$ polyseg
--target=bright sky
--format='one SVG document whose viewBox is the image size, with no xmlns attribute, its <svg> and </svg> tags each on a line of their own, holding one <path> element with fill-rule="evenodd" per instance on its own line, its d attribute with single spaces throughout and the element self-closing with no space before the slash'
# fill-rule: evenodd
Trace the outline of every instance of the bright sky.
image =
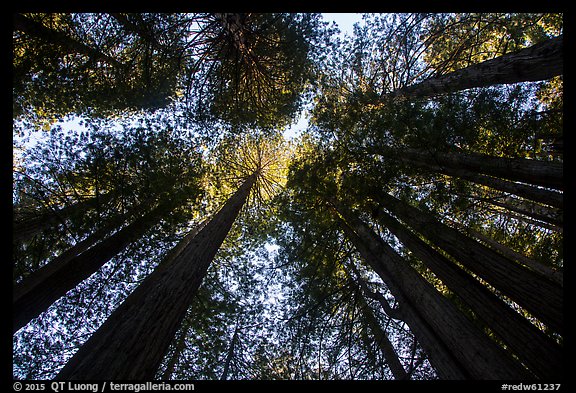
<svg viewBox="0 0 576 393">
<path fill-rule="evenodd" d="M 347 33 L 352 36 L 354 22 L 355 23 L 361 21 L 362 14 L 358 13 L 323 13 L 322 16 L 327 21 L 335 21 L 343 34 Z"/>
<path fill-rule="evenodd" d="M 358 13 L 323 13 L 322 15 L 325 21 L 331 22 L 332 21 L 336 22 L 341 32 L 342 37 L 346 34 L 352 37 L 353 31 L 353 25 L 357 22 L 361 22 L 362 14 Z M 298 121 L 284 132 L 284 138 L 289 139 L 294 138 L 307 128 L 308 124 L 308 119 L 306 111 L 302 112 Z"/>
<path fill-rule="evenodd" d="M 357 22 L 361 22 L 362 14 L 358 13 L 322 13 L 324 20 L 330 22 L 335 21 L 341 31 L 342 36 L 346 34 L 351 36 L 353 32 L 353 25 Z M 298 135 L 308 127 L 308 119 L 307 115 L 304 111 L 297 122 L 284 132 L 284 136 L 286 139 L 290 139 Z M 67 125 L 69 126 L 63 125 L 62 128 L 73 128 L 78 126 L 74 124 Z M 31 138 L 30 142 L 25 145 L 29 146 L 35 142 L 34 138 Z"/>
</svg>

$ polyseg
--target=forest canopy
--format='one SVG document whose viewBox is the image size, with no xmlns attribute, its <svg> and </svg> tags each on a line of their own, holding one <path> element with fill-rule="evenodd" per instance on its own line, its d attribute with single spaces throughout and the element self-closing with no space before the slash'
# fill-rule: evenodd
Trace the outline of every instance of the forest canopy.
<svg viewBox="0 0 576 393">
<path fill-rule="evenodd" d="M 563 15 L 559 13 L 424 13 L 364 14 L 351 33 L 342 34 L 319 13 L 13 13 L 13 39 L 13 379 L 146 380 L 461 380 L 560 380 L 564 377 L 563 258 Z M 292 134 L 298 119 L 306 119 L 306 126 Z"/>
</svg>

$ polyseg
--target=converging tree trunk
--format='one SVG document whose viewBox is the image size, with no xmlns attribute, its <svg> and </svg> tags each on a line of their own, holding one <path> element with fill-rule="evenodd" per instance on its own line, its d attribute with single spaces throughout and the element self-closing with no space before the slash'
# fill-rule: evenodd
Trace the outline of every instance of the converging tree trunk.
<svg viewBox="0 0 576 393">
<path fill-rule="evenodd" d="M 38 285 L 47 277 L 55 273 L 71 260 L 101 241 L 110 233 L 119 227 L 124 221 L 125 217 L 119 216 L 106 222 L 91 234 L 48 262 L 37 270 L 24 277 L 21 281 L 14 285 L 13 292 L 13 300 L 18 299 Z"/>
<path fill-rule="evenodd" d="M 367 255 L 366 250 L 376 258 L 375 262 L 394 279 L 399 287 L 404 289 L 403 293 L 406 299 L 418 312 L 440 338 L 450 352 L 458 361 L 469 377 L 475 379 L 516 379 L 529 376 L 528 372 L 483 332 L 477 327 L 446 298 L 442 295 L 410 266 L 388 245 L 362 221 L 344 207 L 335 207 L 340 214 L 343 226 L 349 226 L 356 235 L 348 237 L 355 246 L 362 244 L 358 251 Z"/>
<path fill-rule="evenodd" d="M 441 172 L 449 175 L 454 176 L 479 184 L 489 187 L 495 190 L 501 191 L 515 195 L 535 202 L 539 202 L 547 205 L 561 209 L 563 208 L 563 194 L 559 192 L 534 186 L 501 179 L 495 177 L 478 174 L 463 170 L 449 169 L 445 169 Z"/>
<path fill-rule="evenodd" d="M 169 251 L 163 259 L 158 265 L 155 270 L 159 271 L 164 269 L 168 269 L 171 265 L 173 261 L 177 258 L 188 245 L 193 238 L 200 232 L 209 221 L 209 218 L 196 225 Z"/>
<path fill-rule="evenodd" d="M 112 235 L 102 240 L 97 244 L 83 252 L 76 253 L 87 245 L 81 242 L 77 247 L 61 257 L 43 266 L 14 287 L 13 295 L 13 332 L 17 331 L 45 311 L 49 306 L 99 269 L 108 261 L 125 249 L 128 245 L 148 231 L 168 212 L 175 206 L 171 202 L 159 203 L 159 205 Z M 91 242 L 97 239 L 90 239 Z"/>
<path fill-rule="evenodd" d="M 358 289 L 360 293 L 359 299 L 359 304 L 368 327 L 372 334 L 376 343 L 388 365 L 395 379 L 400 380 L 405 380 L 409 379 L 409 376 L 402 365 L 394 347 L 387 334 L 381 327 L 372 310 L 369 306 L 364 297 L 365 295 L 360 284 L 355 282 L 351 276 L 350 280 Z"/>
<path fill-rule="evenodd" d="M 355 266 L 351 263 L 349 267 L 354 273 L 355 279 L 365 297 L 377 300 L 384 311 L 390 318 L 406 322 L 427 354 L 432 365 L 440 377 L 444 379 L 463 379 L 467 378 L 467 373 L 461 366 L 431 327 L 411 305 L 402 293 L 401 289 L 395 284 L 389 275 L 376 260 L 377 258 L 362 244 L 359 241 L 356 248 L 364 259 L 385 282 L 394 296 L 396 300 L 400 305 L 395 308 L 391 307 L 388 302 L 381 293 L 376 293 L 370 290 L 366 283 L 359 274 Z M 354 238 L 357 236 L 347 225 L 343 229 L 349 238 Z M 402 374 L 398 368 L 398 375 L 403 378 Z M 408 379 L 410 375 L 406 372 Z"/>
<path fill-rule="evenodd" d="M 42 231 L 66 220 L 73 216 L 78 216 L 88 209 L 97 207 L 110 201 L 113 195 L 110 192 L 105 194 L 93 197 L 86 200 L 80 201 L 64 207 L 47 212 L 30 219 L 14 222 L 13 227 L 13 242 L 21 242 L 27 240 Z"/>
<path fill-rule="evenodd" d="M 503 255 L 507 258 L 517 262 L 541 274 L 550 280 L 556 282 L 558 285 L 563 286 L 563 272 L 537 261 L 517 252 L 489 237 L 469 227 L 462 228 L 462 230 L 472 237 L 473 237 L 485 244 L 489 247 Z"/>
<path fill-rule="evenodd" d="M 186 339 L 191 326 L 190 322 L 185 318 L 179 333 L 176 340 L 174 347 L 174 351 L 167 363 L 164 371 L 162 375 L 162 380 L 170 380 L 172 375 L 174 371 L 179 358 L 185 350 L 186 346 Z"/>
<path fill-rule="evenodd" d="M 513 352 L 540 378 L 556 378 L 563 375 L 563 366 L 562 351 L 559 345 L 531 323 L 511 308 L 478 281 L 423 241 L 392 217 L 380 210 L 378 217 L 381 223 L 387 228 L 409 249 L 453 292 L 469 305 L 473 312 L 486 323 L 489 328 L 496 333 Z"/>
<path fill-rule="evenodd" d="M 238 190 L 220 210 L 170 263 L 169 268 L 157 269 L 146 278 L 110 316 L 106 321 L 75 354 L 55 378 L 76 380 L 93 379 L 118 379 L 133 380 L 152 379 L 182 321 L 191 302 L 206 274 L 208 268 L 245 202 L 256 180 L 257 172 L 247 178 Z"/>
<path fill-rule="evenodd" d="M 236 344 L 239 339 L 238 337 L 240 329 L 240 322 L 237 318 L 236 324 L 231 342 L 227 352 L 227 355 L 224 363 L 224 367 L 221 375 L 219 380 L 227 380 L 229 372 L 233 357 L 235 352 Z"/>
<path fill-rule="evenodd" d="M 393 315 L 386 312 L 390 317 L 404 321 L 409 327 L 428 356 L 430 362 L 441 379 L 458 380 L 468 379 L 471 377 L 459 361 L 451 352 L 432 327 L 422 316 L 416 308 L 412 305 L 404 294 L 405 289 L 403 289 L 395 283 L 394 278 L 382 263 L 380 263 L 378 256 L 374 254 L 360 239 L 356 233 L 346 224 L 342 222 L 342 229 L 348 238 L 355 247 L 363 259 L 378 275 L 386 284 L 392 294 L 399 304 L 394 310 Z M 382 307 L 387 311 L 391 307 Z"/>
<path fill-rule="evenodd" d="M 541 275 L 511 260 L 439 221 L 430 214 L 424 211 L 411 206 L 392 196 L 381 192 L 378 196 L 381 203 L 378 212 L 386 213 L 381 209 L 385 208 L 408 225 L 455 258 L 459 262 L 468 269 L 481 277 L 497 289 L 523 307 L 555 331 L 562 333 L 563 329 L 563 292 L 560 286 Z"/>
<path fill-rule="evenodd" d="M 399 320 L 403 320 L 402 313 L 402 309 L 398 308 L 393 308 L 381 293 L 372 291 L 368 286 L 368 285 L 359 273 L 357 268 L 353 264 L 349 264 L 349 269 L 353 272 L 353 276 L 355 281 L 359 287 L 364 297 L 372 299 L 378 301 L 378 302 L 384 311 L 387 316 L 393 319 Z"/>
<path fill-rule="evenodd" d="M 538 187 L 533 185 L 525 184 L 509 180 L 505 180 L 506 176 L 505 171 L 499 171 L 497 175 L 487 167 L 480 164 L 469 169 L 465 168 L 464 161 L 467 157 L 461 153 L 452 153 L 454 157 L 450 162 L 444 157 L 444 153 L 434 154 L 430 152 L 419 151 L 416 149 L 407 148 L 403 149 L 386 148 L 381 148 L 380 154 L 394 157 L 400 161 L 426 170 L 464 179 L 474 183 L 484 185 L 493 189 L 505 192 L 561 209 L 563 208 L 563 194 L 557 191 Z M 556 172 L 555 176 L 559 178 L 563 176 L 563 171 L 556 162 L 553 166 L 557 169 L 550 170 L 548 174 L 543 174 L 544 178 L 552 173 Z M 544 165 L 548 165 L 543 161 L 537 161 L 536 165 Z M 460 163 L 457 162 L 459 154 L 462 154 Z M 555 183 L 560 184 L 561 180 Z M 520 166 L 524 161 L 520 161 Z M 370 149 L 375 151 L 378 149 Z M 496 177 L 500 176 L 504 178 Z"/>
<path fill-rule="evenodd" d="M 563 228 L 563 221 L 562 212 L 543 206 L 516 199 L 516 198 L 507 197 L 505 198 L 481 198 L 481 199 L 491 204 L 522 215 L 533 218 L 535 220 L 550 224 L 555 227 L 559 228 Z"/>
<path fill-rule="evenodd" d="M 469 66 L 441 76 L 430 78 L 414 85 L 407 86 L 390 94 L 394 96 L 426 97 L 450 93 L 477 87 L 485 87 L 500 84 L 509 84 L 521 82 L 545 80 L 563 74 L 563 35 L 556 37 L 521 50 L 503 55 L 493 59 Z"/>
<path fill-rule="evenodd" d="M 548 161 L 520 158 L 507 158 L 491 156 L 483 154 L 467 152 L 435 152 L 407 147 L 398 149 L 382 147 L 366 148 L 369 153 L 382 155 L 386 157 L 390 156 L 401 161 L 415 164 L 423 167 L 427 167 L 431 170 L 455 176 L 465 175 L 482 174 L 499 178 L 560 190 L 564 189 L 563 168 L 562 162 Z"/>
</svg>

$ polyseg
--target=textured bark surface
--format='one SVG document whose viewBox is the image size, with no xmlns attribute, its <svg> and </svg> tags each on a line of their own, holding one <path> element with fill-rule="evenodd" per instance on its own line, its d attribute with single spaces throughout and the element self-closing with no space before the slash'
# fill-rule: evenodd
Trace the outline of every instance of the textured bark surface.
<svg viewBox="0 0 576 393">
<path fill-rule="evenodd" d="M 501 191 L 516 195 L 533 201 L 542 203 L 562 209 L 563 207 L 563 194 L 559 192 L 530 185 L 481 174 L 480 171 L 487 171 L 487 169 L 466 169 L 456 163 L 449 165 L 440 157 L 436 160 L 436 157 L 442 154 L 435 155 L 424 152 L 418 154 L 416 149 L 408 149 L 405 155 L 403 148 L 397 151 L 396 155 L 393 149 L 384 149 L 389 154 L 397 156 L 399 160 L 408 164 L 422 168 L 432 172 L 436 172 L 451 176 L 457 177 Z M 563 170 L 561 173 L 555 176 L 563 176 Z M 556 167 L 556 171 L 560 170 Z"/>
<path fill-rule="evenodd" d="M 444 297 L 429 283 L 421 276 L 388 245 L 363 222 L 343 209 L 338 209 L 345 221 L 358 234 L 354 243 L 363 242 L 373 255 L 377 256 L 379 263 L 385 266 L 400 288 L 404 288 L 404 294 L 407 300 L 429 324 L 449 350 L 473 379 L 514 379 L 527 377 L 529 374 L 494 342 L 461 313 L 448 299 Z"/>
<path fill-rule="evenodd" d="M 498 178 L 506 179 L 560 190 L 564 189 L 563 168 L 563 163 L 555 161 L 545 161 L 521 158 L 511 158 L 495 157 L 476 153 L 442 152 L 437 153 L 411 148 L 403 148 L 396 153 L 397 157 L 404 161 L 413 161 L 427 164 L 436 169 L 440 168 L 440 171 L 461 171 L 465 170 Z"/>
<path fill-rule="evenodd" d="M 100 379 L 149 380 L 153 379 L 161 361 L 180 325 L 192 300 L 203 280 L 210 264 L 245 202 L 256 177 L 252 174 L 222 208 L 187 245 L 170 264 L 169 268 L 159 269 L 148 276 L 111 315 L 106 321 L 78 351 L 55 378 L 77 380 Z"/>
<path fill-rule="evenodd" d="M 506 246 L 485 235 L 470 228 L 464 228 L 465 231 L 471 236 L 479 240 L 491 248 L 503 255 L 507 258 L 515 261 L 541 274 L 550 280 L 556 282 L 558 285 L 563 286 L 563 275 L 562 271 L 555 270 L 551 267 L 540 262 L 527 257 L 525 255 L 518 253 Z"/>
<path fill-rule="evenodd" d="M 13 328 L 15 332 L 45 311 L 49 306 L 99 269 L 108 261 L 126 248 L 129 244 L 142 235 L 158 222 L 166 212 L 166 206 L 161 205 L 135 220 L 130 224 L 87 250 L 77 255 L 60 259 L 55 264 L 49 263 L 37 271 L 23 283 L 15 287 L 13 302 Z"/>
<path fill-rule="evenodd" d="M 45 213 L 33 218 L 21 221 L 14 222 L 13 227 L 13 242 L 25 241 L 41 231 L 64 221 L 72 216 L 80 216 L 85 210 L 96 207 L 100 204 L 106 203 L 112 199 L 112 194 L 109 193 L 74 203 L 68 206 Z"/>
<path fill-rule="evenodd" d="M 384 207 L 401 220 L 435 244 L 447 252 L 468 269 L 481 277 L 497 289 L 523 307 L 555 331 L 562 333 L 563 329 L 563 292 L 562 287 L 536 272 L 532 271 L 500 254 L 439 221 L 429 213 L 411 206 L 383 192 L 379 197 L 381 202 L 381 210 L 385 215 Z"/>
<path fill-rule="evenodd" d="M 378 257 L 365 245 L 354 231 L 343 220 L 342 228 L 346 234 L 347 238 L 351 241 L 364 260 L 380 277 L 387 286 L 394 297 L 400 305 L 395 311 L 396 318 L 406 322 L 427 355 L 430 362 L 441 379 L 452 380 L 462 380 L 471 378 L 458 359 L 456 359 L 449 349 L 430 325 L 422 316 L 403 293 L 403 289 L 398 286 L 393 278 L 393 275 L 387 270 L 385 265 L 380 262 Z"/>
<path fill-rule="evenodd" d="M 409 379 L 409 375 L 405 370 L 400 361 L 392 343 L 374 315 L 372 311 L 361 294 L 359 297 L 359 303 L 367 322 L 368 327 L 373 335 L 374 339 L 377 344 L 393 375 L 396 380 L 405 380 Z"/>
<path fill-rule="evenodd" d="M 536 81 L 548 79 L 563 73 L 563 35 L 540 43 L 528 48 L 511 53 L 464 68 L 439 77 L 431 78 L 420 83 L 400 89 L 391 95 L 397 96 L 426 97 L 449 93 L 476 87 L 484 87 L 499 84 L 507 84 L 530 81 Z"/>
<path fill-rule="evenodd" d="M 407 247 L 453 292 L 458 295 L 491 330 L 498 335 L 511 350 L 540 378 L 560 378 L 563 374 L 563 367 L 562 350 L 559 345 L 497 297 L 478 281 L 416 236 L 398 221 L 385 213 L 381 212 L 378 218 L 382 223 L 386 227 Z"/>
<path fill-rule="evenodd" d="M 158 265 L 155 270 L 158 271 L 169 268 L 173 262 L 182 252 L 188 245 L 191 241 L 204 227 L 210 220 L 206 219 L 198 224 L 194 227 L 178 242 L 174 248 L 172 248 Z"/>
</svg>

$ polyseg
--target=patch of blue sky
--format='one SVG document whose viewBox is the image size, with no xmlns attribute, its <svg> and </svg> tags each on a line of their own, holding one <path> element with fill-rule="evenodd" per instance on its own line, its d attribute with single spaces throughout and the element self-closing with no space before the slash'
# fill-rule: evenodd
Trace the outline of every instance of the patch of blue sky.
<svg viewBox="0 0 576 393">
<path fill-rule="evenodd" d="M 343 37 L 347 35 L 351 37 L 353 34 L 353 26 L 357 23 L 361 23 L 362 19 L 362 14 L 358 13 L 323 13 L 322 15 L 325 21 L 330 22 L 335 22 L 340 31 L 340 36 Z M 304 108 L 295 122 L 289 127 L 287 127 L 283 134 L 285 139 L 289 140 L 297 138 L 299 136 L 307 129 L 310 117 L 309 116 L 309 109 Z"/>
</svg>

